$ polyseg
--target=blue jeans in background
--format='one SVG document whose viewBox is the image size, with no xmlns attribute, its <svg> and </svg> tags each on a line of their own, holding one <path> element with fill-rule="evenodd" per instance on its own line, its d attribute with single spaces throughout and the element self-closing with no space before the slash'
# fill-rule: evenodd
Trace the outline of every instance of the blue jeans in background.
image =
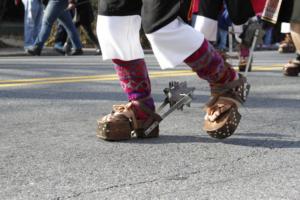
<svg viewBox="0 0 300 200">
<path fill-rule="evenodd" d="M 42 25 L 43 11 L 43 6 L 40 0 L 22 0 L 22 2 L 24 6 L 24 48 L 25 50 L 29 48 L 34 45 L 34 43 L 40 31 Z"/>
<path fill-rule="evenodd" d="M 223 28 L 218 28 L 218 43 L 217 48 L 221 50 L 226 50 L 227 46 L 225 45 L 227 45 L 227 41 L 228 31 L 226 30 L 221 29 Z"/>
<path fill-rule="evenodd" d="M 75 49 L 81 49 L 82 47 L 78 32 L 72 20 L 72 18 L 69 11 L 66 10 L 66 9 L 68 5 L 68 0 L 49 0 L 49 2 L 44 12 L 44 14 L 41 31 L 40 32 L 35 42 L 35 46 L 42 48 L 47 39 L 48 39 L 51 32 L 51 29 L 56 19 L 60 20 L 59 21 L 64 27 L 71 41 L 74 48 Z"/>
<path fill-rule="evenodd" d="M 273 28 L 271 27 L 272 28 L 268 28 L 265 33 L 264 37 L 263 42 L 264 45 L 269 46 L 272 44 L 273 36 Z"/>
</svg>

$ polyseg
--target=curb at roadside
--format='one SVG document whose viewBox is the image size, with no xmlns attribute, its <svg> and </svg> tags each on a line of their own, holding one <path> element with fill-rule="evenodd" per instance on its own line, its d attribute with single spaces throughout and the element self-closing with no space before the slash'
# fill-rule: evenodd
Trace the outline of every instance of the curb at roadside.
<svg viewBox="0 0 300 200">
<path fill-rule="evenodd" d="M 16 48 L 12 47 L 14 48 L 0 48 L 0 57 L 6 57 L 23 56 L 32 56 L 27 53 L 21 48 Z M 43 49 L 41 56 L 62 56 L 64 55 L 60 54 L 50 47 L 47 47 Z M 83 48 L 83 56 L 88 55 L 97 55 L 96 52 L 94 48 Z M 153 53 L 151 49 L 147 49 L 143 51 L 146 54 L 151 54 Z"/>
</svg>

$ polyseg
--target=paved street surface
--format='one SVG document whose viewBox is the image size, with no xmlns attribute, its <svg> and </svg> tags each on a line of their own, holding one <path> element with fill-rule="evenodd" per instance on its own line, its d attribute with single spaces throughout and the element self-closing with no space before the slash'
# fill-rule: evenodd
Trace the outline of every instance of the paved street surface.
<svg viewBox="0 0 300 200">
<path fill-rule="evenodd" d="M 123 199 L 180 199 L 251 200 L 255 199 L 264 200 L 300 200 L 300 77 L 284 77 L 281 72 L 282 65 L 295 56 L 291 54 L 279 54 L 275 52 L 255 52 L 254 72 L 248 74 L 249 81 L 252 85 L 251 91 L 247 104 L 239 110 L 243 117 L 241 123 L 235 135 L 222 141 L 210 138 L 202 129 L 204 113 L 202 109 L 209 96 L 209 88 L 205 81 L 199 81 L 184 64 L 173 70 L 161 71 L 153 55 L 145 55 L 150 70 L 153 93 L 157 106 L 164 100 L 163 90 L 171 80 L 187 81 L 188 86 L 196 87 L 194 99 L 190 108 L 174 112 L 160 124 L 160 137 L 156 139 L 141 140 L 135 139 L 123 142 L 106 142 L 96 138 L 96 119 L 110 112 L 113 104 L 125 103 L 126 98 L 122 92 L 110 62 L 103 62 L 100 56 L 83 56 L 75 57 L 53 56 L 32 57 L 26 56 L 0 57 L 0 200 L 13 199 L 50 199 L 54 200 L 71 199 Z"/>
</svg>

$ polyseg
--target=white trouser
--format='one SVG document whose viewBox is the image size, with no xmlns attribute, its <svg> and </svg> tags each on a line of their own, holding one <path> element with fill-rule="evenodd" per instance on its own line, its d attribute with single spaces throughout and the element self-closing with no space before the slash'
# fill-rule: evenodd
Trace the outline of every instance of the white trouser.
<svg viewBox="0 0 300 200">
<path fill-rule="evenodd" d="M 290 33 L 291 32 L 290 23 L 284 23 L 286 22 L 282 23 L 281 24 L 281 33 Z"/>
<path fill-rule="evenodd" d="M 140 42 L 139 32 L 141 25 L 141 19 L 139 15 L 129 16 L 106 16 L 98 15 L 97 24 L 97 33 L 101 47 L 102 55 L 104 60 L 110 59 L 133 60 L 145 57 Z M 181 63 L 201 46 L 204 40 L 204 35 L 183 22 L 178 18 L 167 25 L 152 33 L 146 35 L 152 47 L 154 53 L 162 69 L 173 68 Z"/>
<path fill-rule="evenodd" d="M 192 21 L 192 25 L 195 29 L 196 30 L 204 34 L 205 39 L 209 40 L 210 41 L 216 41 L 217 39 L 218 23 L 217 21 L 203 16 L 197 15 L 193 15 Z"/>
</svg>

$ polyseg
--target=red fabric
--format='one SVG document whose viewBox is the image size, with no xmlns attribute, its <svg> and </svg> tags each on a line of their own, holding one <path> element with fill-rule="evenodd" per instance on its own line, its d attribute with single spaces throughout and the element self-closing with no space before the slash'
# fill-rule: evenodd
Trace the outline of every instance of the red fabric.
<svg viewBox="0 0 300 200">
<path fill-rule="evenodd" d="M 193 13 L 197 13 L 199 9 L 199 4 L 200 0 L 193 0 Z"/>
<path fill-rule="evenodd" d="M 258 14 L 262 13 L 266 3 L 266 0 L 251 0 L 252 6 L 256 14 Z M 199 10 L 199 6 L 200 0 L 193 0 L 193 13 L 197 13 Z"/>
<path fill-rule="evenodd" d="M 15 5 L 18 6 L 20 4 L 21 0 L 15 0 Z"/>
<path fill-rule="evenodd" d="M 261 14 L 263 12 L 266 2 L 266 0 L 251 0 L 252 5 L 253 9 L 256 14 L 257 15 Z"/>
</svg>

